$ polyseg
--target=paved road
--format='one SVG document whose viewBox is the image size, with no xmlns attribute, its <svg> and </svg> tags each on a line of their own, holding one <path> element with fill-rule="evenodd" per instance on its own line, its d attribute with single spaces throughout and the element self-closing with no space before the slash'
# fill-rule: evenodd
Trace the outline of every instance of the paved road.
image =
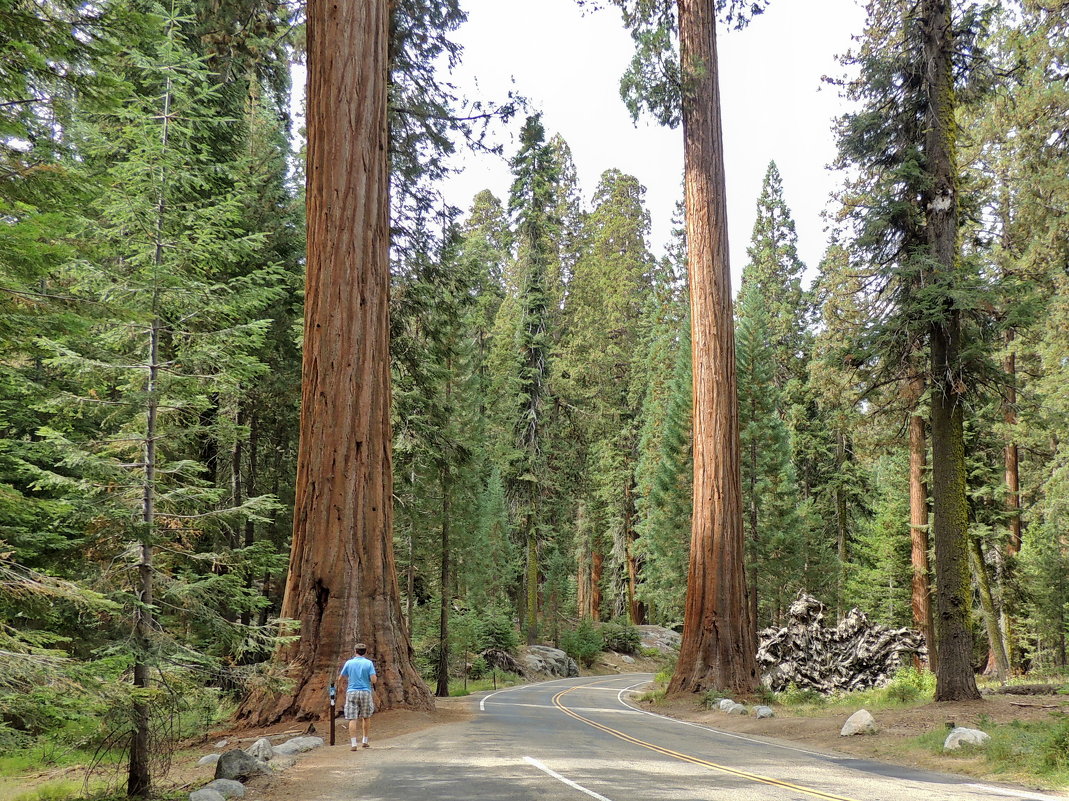
<svg viewBox="0 0 1069 801">
<path fill-rule="evenodd" d="M 656 716 L 628 705 L 629 689 L 643 686 L 650 678 L 647 673 L 607 677 L 584 677 L 511 688 L 484 696 L 474 719 L 380 742 L 374 749 L 353 753 L 352 795 L 338 795 L 377 801 L 506 801 L 696 801 L 715 798 L 736 801 L 869 801 L 976 801 L 980 799 L 1047 799 L 1053 796 L 975 783 L 967 779 L 769 743 Z"/>
</svg>

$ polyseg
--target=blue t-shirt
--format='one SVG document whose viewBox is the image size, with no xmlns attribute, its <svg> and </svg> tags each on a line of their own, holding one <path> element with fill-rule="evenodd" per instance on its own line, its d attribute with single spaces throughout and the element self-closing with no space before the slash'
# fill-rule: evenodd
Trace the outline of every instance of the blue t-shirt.
<svg viewBox="0 0 1069 801">
<path fill-rule="evenodd" d="M 341 670 L 340 675 L 346 676 L 348 681 L 348 691 L 361 690 L 372 690 L 370 677 L 376 675 L 373 663 L 364 656 L 356 656 L 345 663 Z"/>
</svg>

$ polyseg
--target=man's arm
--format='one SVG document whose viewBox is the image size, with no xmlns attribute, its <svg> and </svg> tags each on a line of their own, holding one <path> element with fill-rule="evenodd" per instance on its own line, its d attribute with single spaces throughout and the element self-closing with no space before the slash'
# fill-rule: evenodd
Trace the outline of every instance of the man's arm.
<svg viewBox="0 0 1069 801">
<path fill-rule="evenodd" d="M 369 676 L 372 687 L 377 687 L 377 675 L 375 669 L 374 664 L 372 663 Z"/>
</svg>

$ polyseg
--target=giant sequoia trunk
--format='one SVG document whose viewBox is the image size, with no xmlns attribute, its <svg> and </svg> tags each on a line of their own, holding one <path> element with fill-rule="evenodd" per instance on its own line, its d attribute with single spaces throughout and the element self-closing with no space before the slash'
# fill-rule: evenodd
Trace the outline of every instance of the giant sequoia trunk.
<svg viewBox="0 0 1069 801">
<path fill-rule="evenodd" d="M 964 432 L 964 383 L 961 367 L 962 333 L 960 315 L 952 293 L 957 252 L 958 217 L 957 179 L 954 146 L 954 109 L 952 67 L 953 39 L 950 0 L 922 0 L 921 10 L 924 33 L 925 88 L 928 100 L 924 154 L 930 183 L 924 199 L 929 247 L 935 274 L 933 280 L 944 287 L 943 317 L 930 326 L 932 382 L 931 419 L 934 531 L 936 562 L 936 622 L 938 661 L 935 701 L 976 699 L 980 697 L 971 665 L 972 638 L 968 624 L 970 602 L 967 543 L 968 532 Z"/>
<path fill-rule="evenodd" d="M 734 340 L 726 217 L 726 199 L 717 66 L 714 4 L 709 0 L 678 0 L 681 63 L 684 69 L 683 122 L 685 166 L 685 209 L 691 301 L 694 411 L 694 499 L 690 559 L 681 650 L 669 692 L 700 691 L 714 687 L 735 693 L 755 690 L 759 682 L 755 657 L 756 643 L 747 605 L 742 516 Z"/>
<path fill-rule="evenodd" d="M 315 718 L 325 710 L 327 689 L 357 641 L 365 641 L 379 673 L 375 701 L 380 708 L 430 708 L 434 702 L 416 670 L 401 613 L 391 535 L 392 505 L 388 291 L 388 195 L 386 94 L 389 5 L 388 0 L 310 0 L 307 16 L 308 58 L 307 257 L 305 337 L 293 541 L 282 616 L 300 621 L 300 640 L 280 651 L 279 659 L 290 664 L 291 690 L 279 698 L 250 699 L 241 713 L 263 725 L 286 717 Z"/>
</svg>

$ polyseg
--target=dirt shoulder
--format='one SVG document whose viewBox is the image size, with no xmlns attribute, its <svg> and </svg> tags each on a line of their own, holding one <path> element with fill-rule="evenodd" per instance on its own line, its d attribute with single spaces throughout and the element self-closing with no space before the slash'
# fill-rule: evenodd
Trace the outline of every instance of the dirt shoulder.
<svg viewBox="0 0 1069 801">
<path fill-rule="evenodd" d="M 836 753 L 936 771 L 962 774 L 990 781 L 1016 782 L 1049 792 L 1065 791 L 1069 788 L 1040 787 L 1032 777 L 1011 772 L 994 773 L 983 755 L 938 754 L 916 743 L 915 737 L 934 731 L 945 732 L 951 724 L 976 728 L 983 721 L 1000 724 L 1050 720 L 1052 712 L 1069 712 L 1069 701 L 992 695 L 980 701 L 926 704 L 922 706 L 871 710 L 879 731 L 874 735 L 840 736 L 839 732 L 847 717 L 857 709 L 836 709 L 797 713 L 781 707 L 775 707 L 775 717 L 761 720 L 699 708 L 693 698 L 671 698 L 654 703 L 642 702 L 638 705 L 653 712 L 726 731 L 761 738 L 784 741 L 824 753 Z"/>
</svg>

